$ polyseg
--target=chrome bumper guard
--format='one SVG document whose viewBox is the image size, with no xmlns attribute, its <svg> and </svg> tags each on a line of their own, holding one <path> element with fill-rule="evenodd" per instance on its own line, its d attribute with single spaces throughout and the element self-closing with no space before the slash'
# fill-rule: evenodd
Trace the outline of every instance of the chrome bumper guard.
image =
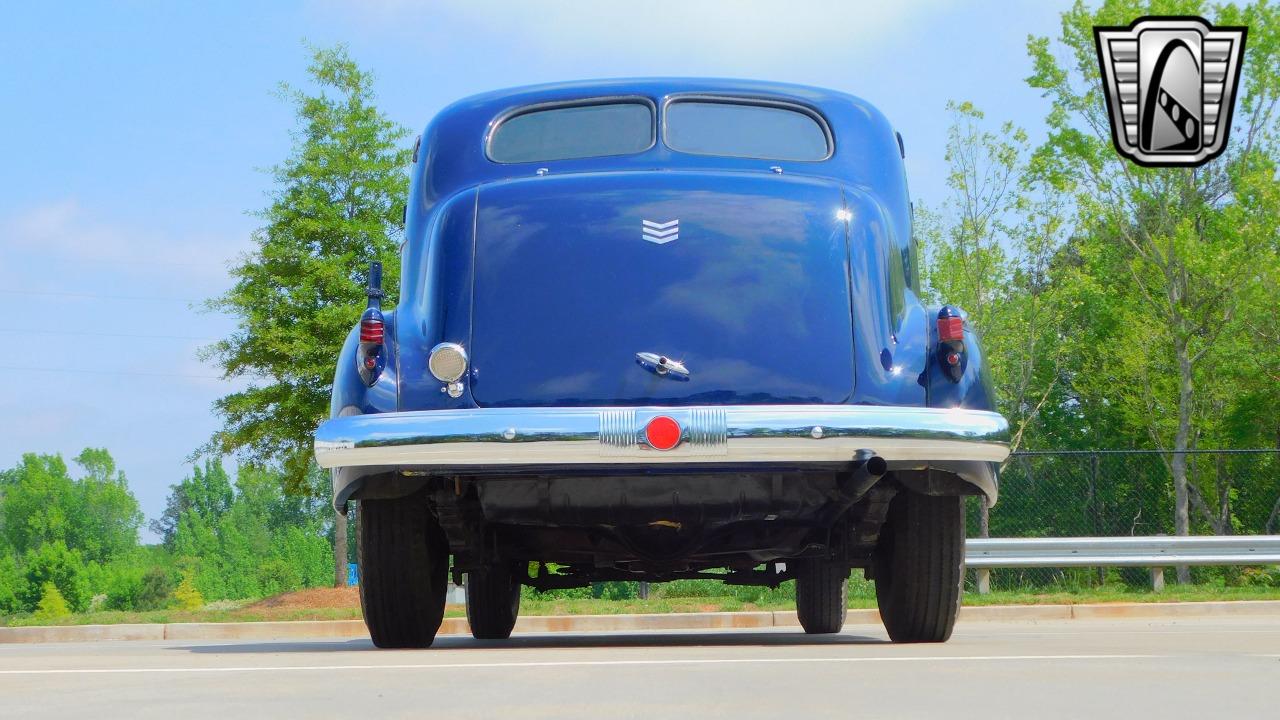
<svg viewBox="0 0 1280 720">
<path fill-rule="evenodd" d="M 888 461 L 969 461 L 1002 462 L 1008 454 L 1008 422 L 997 413 L 976 410 L 878 406 L 791 405 L 783 406 L 674 407 L 490 408 L 386 413 L 340 417 L 324 422 L 316 432 L 315 456 L 322 468 L 370 467 L 545 466 L 580 464 L 807 463 L 849 461 L 858 450 L 870 450 Z M 649 421 L 660 414 L 675 419 L 681 427 L 681 442 L 671 450 L 657 450 L 646 442 L 644 429 Z"/>
</svg>

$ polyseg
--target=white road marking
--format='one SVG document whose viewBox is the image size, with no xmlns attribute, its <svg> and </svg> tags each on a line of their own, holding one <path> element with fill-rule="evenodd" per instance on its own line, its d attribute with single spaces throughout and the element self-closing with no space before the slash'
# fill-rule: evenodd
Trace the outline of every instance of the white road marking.
<svg viewBox="0 0 1280 720">
<path fill-rule="evenodd" d="M 1135 654 L 1096 654 L 1092 655 L 1036 655 L 853 657 L 684 659 L 584 661 L 546 661 L 474 663 L 364 664 L 333 665 L 198 667 L 160 668 L 88 668 L 10 669 L 0 670 L 0 675 L 126 674 L 169 673 L 291 672 L 337 671 L 356 670 L 415 670 L 588 667 L 741 664 L 920 662 L 968 662 L 1146 659 L 1180 657 L 1176 655 Z"/>
<path fill-rule="evenodd" d="M 1208 634 L 1216 635 L 1229 634 L 1244 634 L 1253 635 L 1271 633 L 1280 633 L 1280 628 L 1270 629 L 1266 628 L 1250 629 L 1189 629 L 1151 630 L 1122 630 L 1100 629 L 1096 634 L 1109 636 L 1118 635 L 1185 635 Z M 979 639 L 1015 637 L 1021 639 L 1032 639 L 1050 637 L 1089 637 L 1085 632 L 1051 632 L 1030 630 L 1026 631 L 1017 630 L 1007 633 L 987 633 L 973 632 L 971 627 L 968 632 L 957 631 L 953 638 Z"/>
</svg>

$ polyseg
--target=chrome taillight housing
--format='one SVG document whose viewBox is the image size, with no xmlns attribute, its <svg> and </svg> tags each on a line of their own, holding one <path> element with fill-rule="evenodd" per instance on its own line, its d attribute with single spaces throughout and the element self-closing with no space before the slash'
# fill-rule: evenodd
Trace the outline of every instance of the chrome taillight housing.
<svg viewBox="0 0 1280 720">
<path fill-rule="evenodd" d="M 454 383 L 462 378 L 468 368 L 468 359 L 464 348 L 459 344 L 448 342 L 443 342 L 432 348 L 429 354 L 428 368 L 433 376 L 438 380 L 445 383 Z"/>
</svg>

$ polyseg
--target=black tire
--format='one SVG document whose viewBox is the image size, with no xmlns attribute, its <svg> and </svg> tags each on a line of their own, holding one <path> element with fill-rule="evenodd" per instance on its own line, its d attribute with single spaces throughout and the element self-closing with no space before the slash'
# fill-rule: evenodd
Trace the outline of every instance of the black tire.
<svg viewBox="0 0 1280 720">
<path fill-rule="evenodd" d="M 826 634 L 839 632 L 845 622 L 847 611 L 849 571 L 847 567 L 816 559 L 808 559 L 800 562 L 796 576 L 796 605 L 799 622 L 807 634 Z"/>
<path fill-rule="evenodd" d="M 387 500 L 365 500 L 360 502 L 357 520 L 357 553 L 360 570 L 359 590 L 363 615 L 374 644 L 380 648 L 424 648 L 431 645 L 442 622 L 446 597 L 449 555 L 447 541 L 422 494 L 411 497 Z"/>
<path fill-rule="evenodd" d="M 964 509 L 962 497 L 933 497 L 903 491 L 893 499 L 874 556 L 875 568 L 874 575 L 879 613 L 891 639 L 899 643 L 944 642 L 950 637 L 960 605 L 964 572 Z"/>
<path fill-rule="evenodd" d="M 499 564 L 479 572 L 468 572 L 465 578 L 466 611 L 471 633 L 475 639 L 498 640 L 509 638 L 518 617 L 521 585 L 516 572 L 520 567 L 508 564 Z"/>
</svg>

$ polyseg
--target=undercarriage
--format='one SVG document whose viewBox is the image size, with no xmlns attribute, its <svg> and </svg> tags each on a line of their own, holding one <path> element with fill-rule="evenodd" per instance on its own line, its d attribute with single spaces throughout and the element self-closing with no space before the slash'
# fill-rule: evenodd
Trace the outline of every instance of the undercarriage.
<svg viewBox="0 0 1280 720">
<path fill-rule="evenodd" d="M 656 582 L 707 577 L 731 584 L 775 586 L 794 577 L 796 564 L 788 560 L 818 559 L 846 569 L 868 567 L 890 502 L 903 486 L 880 458 L 858 461 L 847 470 L 690 474 L 675 473 L 611 476 L 548 476 L 442 480 L 428 484 L 429 502 L 449 542 L 454 582 L 460 583 L 463 574 L 498 565 L 514 564 L 530 568 L 518 581 L 539 590 L 578 587 L 601 581 L 627 580 Z"/>
</svg>

